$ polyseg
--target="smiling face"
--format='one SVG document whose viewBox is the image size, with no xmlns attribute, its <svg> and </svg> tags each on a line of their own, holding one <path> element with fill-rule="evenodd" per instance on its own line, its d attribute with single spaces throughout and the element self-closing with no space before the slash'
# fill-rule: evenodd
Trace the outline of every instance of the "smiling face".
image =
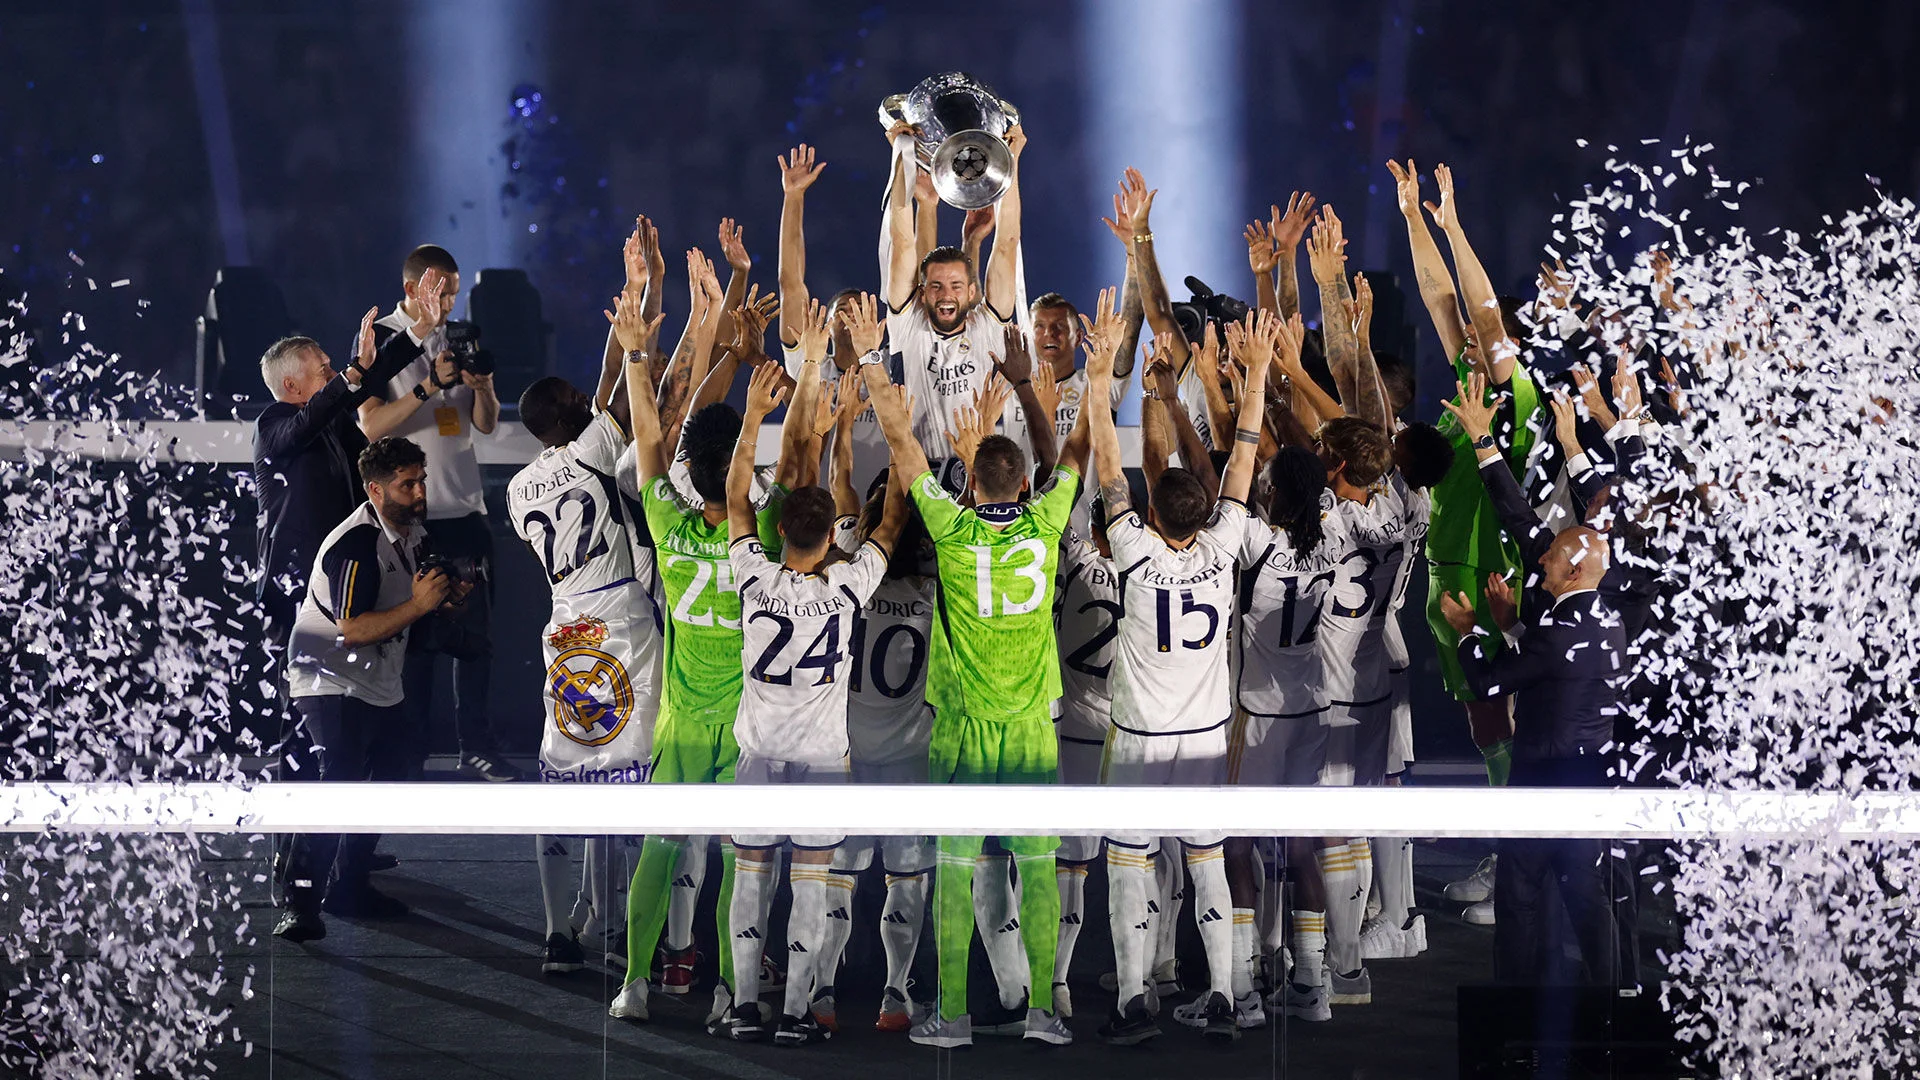
<svg viewBox="0 0 1920 1080">
<path fill-rule="evenodd" d="M 1075 356 L 1079 338 L 1079 330 L 1072 309 L 1064 305 L 1034 306 L 1032 320 L 1035 359 L 1049 364 L 1056 377 L 1064 377 L 1071 374 L 1075 367 Z"/>
<path fill-rule="evenodd" d="M 962 325 L 979 297 L 966 261 L 930 262 L 926 267 L 919 298 L 935 329 L 941 333 L 951 333 Z"/>
</svg>

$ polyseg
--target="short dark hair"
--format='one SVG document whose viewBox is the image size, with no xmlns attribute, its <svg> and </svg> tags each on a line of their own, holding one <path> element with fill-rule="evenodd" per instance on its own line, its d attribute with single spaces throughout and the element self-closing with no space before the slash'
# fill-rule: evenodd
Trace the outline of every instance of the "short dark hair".
<svg viewBox="0 0 1920 1080">
<path fill-rule="evenodd" d="M 547 376 L 535 381 L 524 391 L 519 400 L 519 416 L 528 433 L 544 443 L 563 419 L 563 402 L 574 388 L 567 380 L 558 376 Z"/>
<path fill-rule="evenodd" d="M 1338 417 L 1322 425 L 1319 436 L 1320 445 L 1334 461 L 1344 466 L 1345 477 L 1348 483 L 1364 488 L 1378 483 L 1393 465 L 1392 445 L 1385 433 L 1373 425 L 1354 417 Z"/>
<path fill-rule="evenodd" d="M 427 461 L 424 451 L 408 438 L 395 436 L 386 436 L 372 442 L 361 453 L 358 459 L 358 469 L 363 481 L 383 484 L 392 480 L 401 470 L 412 467 L 424 467 Z"/>
<path fill-rule="evenodd" d="M 445 248 L 431 244 L 423 244 L 412 250 L 403 262 L 403 280 L 409 284 L 416 283 L 428 269 L 436 269 L 445 274 L 459 273 L 459 268 L 452 255 Z"/>
<path fill-rule="evenodd" d="M 801 551 L 811 551 L 824 545 L 832 534 L 836 517 L 834 500 L 826 490 L 816 485 L 798 488 L 786 495 L 781 511 L 780 524 L 787 546 Z"/>
<path fill-rule="evenodd" d="M 704 407 L 687 419 L 682 431 L 682 444 L 687 454 L 691 481 L 697 493 L 709 503 L 724 503 L 726 499 L 726 481 L 734 449 L 741 432 L 742 416 L 734 409 L 722 401 Z"/>
<path fill-rule="evenodd" d="M 1423 422 L 1416 422 L 1408 425 L 1394 437 L 1394 459 L 1406 484 L 1413 489 L 1433 488 L 1451 470 L 1456 452 L 1449 440 L 1433 425 Z"/>
<path fill-rule="evenodd" d="M 1070 319 L 1077 333 L 1079 329 L 1079 313 L 1077 307 L 1062 295 L 1056 292 L 1048 292 L 1034 299 L 1030 305 L 1030 310 L 1035 311 L 1046 309 L 1064 309 L 1069 313 Z"/>
<path fill-rule="evenodd" d="M 973 474 L 978 492 L 986 497 L 1001 496 L 1011 497 L 1019 491 L 1021 482 L 1026 473 L 1025 454 L 1013 440 L 1005 435 L 993 434 L 982 439 L 973 456 Z"/>
<path fill-rule="evenodd" d="M 1389 412 L 1398 413 L 1400 409 L 1413 402 L 1417 389 L 1414 368 L 1396 354 L 1384 352 L 1375 352 L 1375 362 L 1389 399 L 1388 404 Z"/>
<path fill-rule="evenodd" d="M 1211 500 L 1199 478 L 1189 470 L 1175 467 L 1163 472 L 1152 489 L 1150 503 L 1159 530 L 1166 539 L 1183 540 L 1193 535 L 1204 526 L 1211 511 Z"/>
<path fill-rule="evenodd" d="M 1519 315 L 1527 306 L 1527 302 L 1515 296 L 1504 295 L 1497 298 L 1504 331 L 1516 347 L 1523 350 L 1531 347 L 1531 334 Z"/>
<path fill-rule="evenodd" d="M 923 551 L 930 548 L 930 541 L 916 506 L 909 500 L 906 520 L 896 540 L 885 574 L 889 579 L 918 575 L 921 571 Z M 870 489 L 859 516 L 858 529 L 862 536 L 870 536 L 883 520 L 887 495 L 885 488 L 888 480 L 887 469 L 882 469 L 876 486 Z"/>
<path fill-rule="evenodd" d="M 917 280 L 923 283 L 926 279 L 928 270 L 932 265 L 954 263 L 960 263 L 966 267 L 969 278 L 973 278 L 975 272 L 973 262 L 969 255 L 961 248 L 949 245 L 940 245 L 930 250 L 922 259 L 919 265 Z"/>
</svg>

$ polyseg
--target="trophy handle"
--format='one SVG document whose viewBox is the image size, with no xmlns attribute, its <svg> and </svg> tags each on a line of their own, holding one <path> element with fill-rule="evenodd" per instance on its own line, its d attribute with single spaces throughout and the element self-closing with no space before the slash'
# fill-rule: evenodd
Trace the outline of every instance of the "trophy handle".
<svg viewBox="0 0 1920 1080">
<path fill-rule="evenodd" d="M 999 104 L 1009 121 L 1010 126 L 1021 125 L 1021 119 L 1019 111 L 1015 106 L 1003 99 L 999 99 Z"/>
<path fill-rule="evenodd" d="M 895 124 L 905 122 L 902 107 L 906 98 L 906 94 L 892 94 L 883 99 L 878 108 L 878 117 L 882 128 L 892 128 Z"/>
</svg>

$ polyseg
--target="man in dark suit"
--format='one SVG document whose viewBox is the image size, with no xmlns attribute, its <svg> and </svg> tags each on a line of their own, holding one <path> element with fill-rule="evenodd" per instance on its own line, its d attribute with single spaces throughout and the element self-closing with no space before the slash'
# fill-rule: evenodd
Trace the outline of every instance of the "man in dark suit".
<svg viewBox="0 0 1920 1080">
<path fill-rule="evenodd" d="M 1519 619 L 1512 588 L 1497 576 L 1489 580 L 1488 595 L 1496 628 L 1478 626 L 1472 602 L 1461 593 L 1441 597 L 1442 612 L 1460 636 L 1458 657 L 1469 684 L 1481 695 L 1515 694 L 1512 786 L 1608 786 L 1614 731 L 1626 669 L 1626 639 L 1622 621 L 1597 590 L 1611 563 L 1606 536 L 1581 524 L 1555 532 L 1532 514 L 1508 471 L 1494 467 L 1480 470 L 1505 527 L 1519 547 L 1528 573 L 1522 605 L 1529 618 Z M 1550 982 L 1552 958 L 1544 946 L 1555 894 L 1565 906 L 1592 982 L 1625 987 L 1638 985 L 1632 874 L 1611 840 L 1503 840 L 1496 890 L 1496 977 L 1504 982 Z M 1475 386 L 1463 386 L 1459 404 L 1448 403 L 1484 460 L 1498 463 L 1497 449 L 1485 435 L 1491 415 Z"/>
</svg>

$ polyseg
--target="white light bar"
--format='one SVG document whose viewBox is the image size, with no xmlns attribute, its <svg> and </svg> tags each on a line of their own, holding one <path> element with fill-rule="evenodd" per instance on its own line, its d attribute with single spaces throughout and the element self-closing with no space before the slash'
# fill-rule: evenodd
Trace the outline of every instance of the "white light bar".
<svg viewBox="0 0 1920 1080">
<path fill-rule="evenodd" d="M 1755 838 L 1920 839 L 1920 794 L 1877 794 L 1854 798 L 1803 792 L 1439 787 L 1365 788 L 1163 788 L 937 785 L 821 785 L 796 793 L 791 787 L 747 785 L 379 784 L 284 783 L 255 785 L 16 784 L 0 786 L 0 831 L 261 832 L 363 832 L 465 834 L 728 834 L 733 832 L 1020 835 L 1183 834 L 1222 831 L 1238 835 L 1469 837 Z"/>
</svg>

